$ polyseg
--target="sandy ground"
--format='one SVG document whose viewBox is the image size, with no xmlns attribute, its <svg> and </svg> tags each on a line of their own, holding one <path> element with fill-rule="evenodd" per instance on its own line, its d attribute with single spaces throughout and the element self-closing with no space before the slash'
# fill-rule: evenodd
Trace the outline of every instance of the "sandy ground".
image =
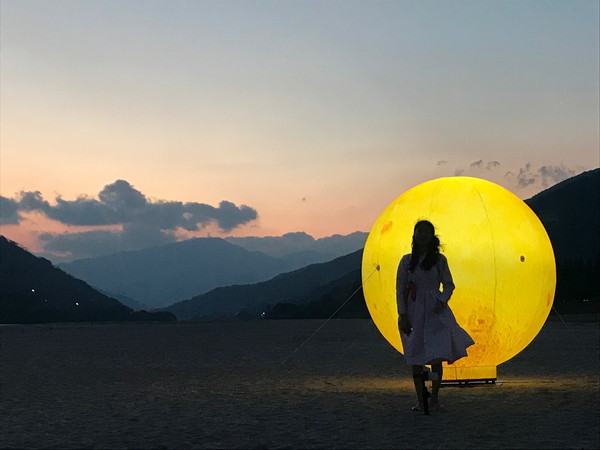
<svg viewBox="0 0 600 450">
<path fill-rule="evenodd" d="M 529 348 L 498 368 L 499 386 L 444 387 L 440 394 L 442 409 L 427 416 L 409 410 L 415 400 L 408 367 L 368 320 L 331 320 L 298 350 L 298 346 L 324 322 L 320 321 L 264 321 L 240 323 L 101 324 L 66 324 L 1 326 L 0 447 L 8 448 L 600 448 L 599 357 L 599 322 L 593 321 L 549 321 Z"/>
</svg>

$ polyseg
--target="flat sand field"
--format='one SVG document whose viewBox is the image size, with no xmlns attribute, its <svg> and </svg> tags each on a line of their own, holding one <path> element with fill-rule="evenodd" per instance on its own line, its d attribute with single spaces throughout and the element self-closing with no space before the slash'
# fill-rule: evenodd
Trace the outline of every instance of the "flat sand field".
<svg viewBox="0 0 600 450">
<path fill-rule="evenodd" d="M 409 367 L 368 320 L 331 320 L 307 341 L 324 321 L 309 320 L 203 323 L 54 324 L 1 326 L 0 407 L 0 448 L 595 448 L 600 448 L 599 356 L 599 324 L 596 317 L 586 320 L 549 320 L 537 337 L 522 353 L 498 367 L 498 385 L 441 388 L 441 409 L 428 416 L 410 410 L 415 401 Z"/>
</svg>

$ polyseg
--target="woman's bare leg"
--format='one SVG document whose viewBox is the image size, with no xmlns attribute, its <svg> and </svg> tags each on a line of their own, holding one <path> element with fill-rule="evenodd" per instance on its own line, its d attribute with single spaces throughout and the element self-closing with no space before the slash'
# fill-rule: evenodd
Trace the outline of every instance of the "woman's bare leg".
<svg viewBox="0 0 600 450">
<path fill-rule="evenodd" d="M 417 365 L 411 365 L 412 372 L 415 389 L 417 396 L 417 403 L 416 408 L 423 409 L 423 384 L 422 380 L 420 376 L 423 371 L 423 366 Z"/>
<path fill-rule="evenodd" d="M 439 403 L 438 398 L 439 391 L 443 374 L 443 367 L 441 362 L 437 364 L 431 364 L 432 372 L 437 373 L 437 381 L 432 381 L 432 391 L 430 399 L 430 405 L 433 410 L 439 407 Z"/>
</svg>

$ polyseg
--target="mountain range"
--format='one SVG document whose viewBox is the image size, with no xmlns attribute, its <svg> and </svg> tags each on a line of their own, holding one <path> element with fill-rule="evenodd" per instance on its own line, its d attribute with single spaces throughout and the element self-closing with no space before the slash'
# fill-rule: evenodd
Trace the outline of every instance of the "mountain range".
<svg viewBox="0 0 600 450">
<path fill-rule="evenodd" d="M 368 233 L 355 233 L 345 236 L 336 235 L 318 240 L 305 233 L 290 233 L 279 237 L 249 238 L 197 238 L 160 246 L 134 251 L 122 252 L 105 256 L 80 260 L 59 264 L 60 268 L 133 308 L 160 308 L 222 286 L 257 283 L 313 263 L 324 262 L 362 248 Z"/>
<path fill-rule="evenodd" d="M 364 246 L 368 233 L 362 232 L 355 232 L 348 235 L 341 235 L 337 234 L 327 237 L 316 239 L 304 232 L 295 232 L 276 237 L 229 237 L 223 238 L 227 241 L 251 251 L 259 251 L 275 258 L 299 259 L 299 255 L 313 255 L 307 257 L 307 262 L 301 265 L 328 261 L 340 256 L 351 253 Z"/>
</svg>

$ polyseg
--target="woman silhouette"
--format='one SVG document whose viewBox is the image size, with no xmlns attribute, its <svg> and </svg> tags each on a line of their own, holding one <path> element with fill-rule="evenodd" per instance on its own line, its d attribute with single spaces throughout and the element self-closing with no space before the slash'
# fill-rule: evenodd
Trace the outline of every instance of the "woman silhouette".
<svg viewBox="0 0 600 450">
<path fill-rule="evenodd" d="M 445 361 L 450 364 L 467 355 L 466 349 L 475 343 L 468 333 L 460 327 L 448 305 L 449 300 L 455 287 L 452 278 L 446 257 L 440 253 L 440 243 L 432 223 L 424 219 L 415 224 L 412 242 L 412 253 L 403 256 L 399 264 L 396 284 L 400 334 L 407 363 L 411 365 L 418 402 L 412 409 L 418 411 L 423 409 L 423 386 L 422 377 L 424 365 L 431 365 L 432 371 L 437 374 L 437 380 L 432 381 L 432 390 L 429 405 L 432 410 L 439 409 L 438 395 L 443 373 L 441 362 Z M 444 288 L 440 292 L 440 283 Z"/>
</svg>

